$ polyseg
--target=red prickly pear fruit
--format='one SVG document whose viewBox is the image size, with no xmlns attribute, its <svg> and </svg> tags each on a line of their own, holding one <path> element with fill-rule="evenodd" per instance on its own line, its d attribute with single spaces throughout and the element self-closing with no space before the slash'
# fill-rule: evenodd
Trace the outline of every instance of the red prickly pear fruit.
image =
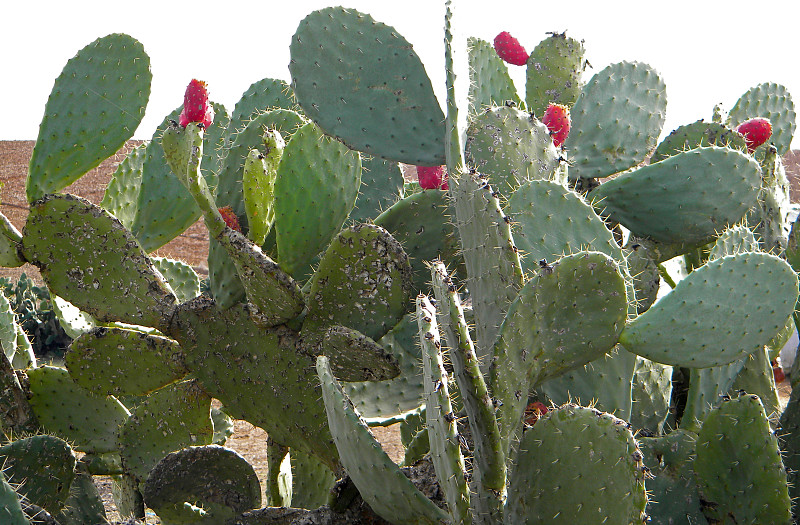
<svg viewBox="0 0 800 525">
<path fill-rule="evenodd" d="M 231 206 L 226 206 L 217 209 L 221 215 L 227 226 L 234 230 L 241 233 L 241 228 L 239 224 L 238 218 Z"/>
<path fill-rule="evenodd" d="M 749 153 L 753 153 L 755 149 L 766 142 L 770 137 L 772 133 L 772 127 L 770 121 L 764 118 L 753 118 L 741 123 L 735 130 L 744 137 L 747 147 Z"/>
<path fill-rule="evenodd" d="M 191 122 L 196 122 L 201 124 L 205 127 L 211 126 L 214 116 L 214 112 L 212 107 L 209 102 L 207 86 L 205 82 L 193 79 L 186 88 L 184 99 L 184 106 L 179 118 L 179 122 L 182 127 L 186 127 Z"/>
<path fill-rule="evenodd" d="M 524 419 L 526 424 L 530 426 L 534 425 L 539 418 L 550 410 L 542 403 L 538 401 L 535 401 L 527 406 L 524 413 Z"/>
<path fill-rule="evenodd" d="M 773 360 L 771 364 L 773 372 L 775 382 L 780 383 L 784 381 L 786 377 L 784 372 L 781 366 L 777 361 L 778 360 Z"/>
<path fill-rule="evenodd" d="M 526 64 L 529 57 L 529 55 L 519 41 L 504 30 L 496 36 L 494 40 L 494 47 L 499 57 L 506 62 L 515 65 L 521 66 Z"/>
<path fill-rule="evenodd" d="M 556 147 L 560 147 L 565 142 L 570 130 L 570 112 L 568 107 L 563 105 L 550 103 L 544 113 L 542 120 L 550 132 L 553 142 Z"/>
<path fill-rule="evenodd" d="M 447 174 L 445 170 L 445 166 L 416 166 L 419 184 L 424 189 L 437 189 L 446 190 L 449 188 L 447 178 Z"/>
</svg>

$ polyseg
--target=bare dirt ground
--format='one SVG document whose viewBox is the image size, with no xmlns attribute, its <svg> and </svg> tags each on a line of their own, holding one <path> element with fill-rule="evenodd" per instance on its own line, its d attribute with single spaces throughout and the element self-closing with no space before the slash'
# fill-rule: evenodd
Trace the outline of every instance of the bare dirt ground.
<svg viewBox="0 0 800 525">
<path fill-rule="evenodd" d="M 25 195 L 25 181 L 34 141 L 0 141 L 0 181 L 3 185 L 0 195 L 0 210 L 20 231 L 23 227 L 29 210 Z M 158 251 L 157 255 L 183 260 L 192 266 L 202 278 L 208 274 L 206 259 L 208 254 L 207 232 L 201 220 Z M 244 421 L 236 421 L 234 434 L 226 445 L 237 451 L 253 465 L 263 485 L 266 475 L 266 435 L 264 431 Z M 85 198 L 98 204 L 103 198 L 104 190 L 117 165 L 136 142 L 131 142 L 118 153 L 68 187 L 65 191 Z M 392 459 L 399 462 L 402 458 L 403 450 L 399 440 L 399 430 L 395 427 L 372 429 Z M 793 151 L 784 157 L 787 172 L 792 182 L 792 202 L 800 202 L 800 151 Z M 27 264 L 20 268 L 0 268 L 0 277 L 8 277 L 16 280 L 23 271 L 37 282 L 41 283 L 41 276 L 35 267 Z M 110 492 L 110 480 L 100 478 L 98 483 L 104 496 L 110 519 L 118 519 Z M 784 403 L 788 400 L 789 390 L 788 381 L 781 384 L 781 398 Z M 160 523 L 150 512 L 146 521 L 150 525 Z"/>
</svg>

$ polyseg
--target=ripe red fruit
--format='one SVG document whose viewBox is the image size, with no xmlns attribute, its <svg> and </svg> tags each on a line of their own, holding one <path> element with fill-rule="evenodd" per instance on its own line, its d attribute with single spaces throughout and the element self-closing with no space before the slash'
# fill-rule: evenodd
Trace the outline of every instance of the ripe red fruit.
<svg viewBox="0 0 800 525">
<path fill-rule="evenodd" d="M 524 412 L 524 420 L 526 424 L 531 426 L 535 424 L 538 419 L 549 411 L 547 407 L 543 403 L 536 401 L 527 406 Z"/>
<path fill-rule="evenodd" d="M 241 228 L 238 221 L 238 218 L 231 206 L 226 206 L 217 209 L 221 215 L 227 226 L 236 231 L 241 233 Z"/>
<path fill-rule="evenodd" d="M 784 381 L 786 377 L 782 367 L 778 364 L 777 360 L 773 360 L 771 364 L 773 371 L 774 379 L 776 383 L 780 383 Z"/>
<path fill-rule="evenodd" d="M 521 66 L 526 64 L 529 57 L 529 55 L 519 41 L 505 31 L 498 34 L 494 40 L 494 47 L 499 57 L 506 62 L 515 65 Z"/>
<path fill-rule="evenodd" d="M 753 118 L 741 123 L 735 130 L 744 137 L 746 142 L 747 148 L 749 153 L 753 153 L 753 151 L 768 140 L 772 133 L 772 127 L 770 121 L 764 118 Z"/>
<path fill-rule="evenodd" d="M 207 127 L 213 122 L 214 112 L 212 107 L 209 102 L 207 86 L 205 82 L 193 79 L 186 88 L 184 99 L 184 106 L 179 118 L 179 122 L 182 127 L 186 127 L 191 122 L 197 122 Z"/>
<path fill-rule="evenodd" d="M 563 105 L 550 103 L 543 116 L 542 121 L 547 127 L 550 132 L 553 142 L 556 147 L 560 147 L 565 142 L 570 130 L 570 115 L 569 108 Z"/>
<path fill-rule="evenodd" d="M 437 189 L 446 190 L 449 188 L 447 178 L 447 174 L 445 170 L 445 166 L 416 166 L 419 184 L 424 189 Z"/>
</svg>

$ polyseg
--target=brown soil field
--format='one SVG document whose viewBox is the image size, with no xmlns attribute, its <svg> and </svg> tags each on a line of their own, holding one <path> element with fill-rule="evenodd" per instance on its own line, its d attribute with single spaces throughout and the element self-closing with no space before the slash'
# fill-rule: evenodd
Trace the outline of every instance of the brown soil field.
<svg viewBox="0 0 800 525">
<path fill-rule="evenodd" d="M 34 141 L 0 141 L 0 181 L 2 188 L 0 195 L 0 211 L 21 231 L 28 213 L 28 206 L 25 194 L 25 181 Z M 157 255 L 182 260 L 190 264 L 202 278 L 208 274 L 207 264 L 208 246 L 207 232 L 201 220 L 154 253 Z M 263 486 L 266 476 L 266 433 L 245 421 L 236 421 L 234 434 L 226 444 L 242 455 L 254 466 Z M 131 141 L 120 151 L 71 185 L 65 191 L 85 198 L 98 204 L 103 197 L 104 190 L 117 165 L 137 142 Z M 399 462 L 402 458 L 403 448 L 399 441 L 399 428 L 394 427 L 372 429 L 392 459 Z M 784 161 L 792 186 L 792 202 L 800 202 L 800 150 L 794 150 L 785 156 Z M 42 282 L 38 269 L 27 264 L 19 268 L 0 268 L 0 277 L 8 277 L 16 280 L 23 271 L 38 283 Z M 104 496 L 110 519 L 119 519 L 110 493 L 110 480 L 106 478 L 96 478 Z M 782 384 L 781 395 L 784 404 L 788 399 L 789 389 L 787 381 Z M 147 525 L 160 523 L 154 514 L 148 512 Z"/>
</svg>

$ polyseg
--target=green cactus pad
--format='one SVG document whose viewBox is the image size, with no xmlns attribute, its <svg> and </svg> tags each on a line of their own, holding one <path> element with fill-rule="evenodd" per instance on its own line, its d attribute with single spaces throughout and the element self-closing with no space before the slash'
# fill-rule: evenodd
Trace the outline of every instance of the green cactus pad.
<svg viewBox="0 0 800 525">
<path fill-rule="evenodd" d="M 760 169 L 758 163 L 749 156 L 727 148 L 710 146 L 675 155 L 661 162 L 649 165 L 624 174 L 603 184 L 590 194 L 595 206 L 601 213 L 622 224 L 638 236 L 650 237 L 659 242 L 704 244 L 713 239 L 718 232 L 739 221 L 756 199 L 760 185 Z"/>
<path fill-rule="evenodd" d="M 397 202 L 403 195 L 404 178 L 398 163 L 366 155 L 361 156 L 362 163 L 361 182 L 358 196 L 354 207 L 349 216 L 350 220 L 356 222 L 366 222 L 377 217 L 385 210 Z"/>
<path fill-rule="evenodd" d="M 416 165 L 434 166 L 445 164 L 444 117 L 424 68 L 413 48 L 394 28 L 375 21 L 369 15 L 350 9 L 332 7 L 313 12 L 301 21 L 290 45 L 291 60 L 289 66 L 296 97 L 306 114 L 328 134 L 336 137 L 351 148 L 386 159 Z"/>
<path fill-rule="evenodd" d="M 293 111 L 278 109 L 255 115 L 243 128 L 230 138 L 231 144 L 220 170 L 219 183 L 215 197 L 217 207 L 231 206 L 236 214 L 243 231 L 247 232 L 248 224 L 245 209 L 242 183 L 243 177 L 242 171 L 245 159 L 253 149 L 261 149 L 263 145 L 263 137 L 265 130 L 274 129 L 279 131 L 284 139 L 288 141 L 293 133 L 304 124 L 303 118 Z M 239 279 L 235 265 L 230 259 L 226 250 L 212 238 L 209 242 L 209 278 L 213 297 L 224 309 L 242 301 L 245 297 L 245 292 Z M 266 246 L 271 242 L 268 237 Z"/>
<path fill-rule="evenodd" d="M 153 393 L 135 407 L 129 420 L 122 425 L 119 436 L 120 454 L 125 471 L 143 482 L 153 467 L 168 453 L 189 446 L 210 444 L 213 432 L 213 428 L 210 416 L 211 399 L 194 380 L 168 386 Z"/>
<path fill-rule="evenodd" d="M 316 509 L 330 502 L 330 494 L 336 482 L 336 477 L 326 465 L 312 456 L 293 450 L 290 455 L 292 490 L 291 506 L 295 508 Z"/>
<path fill-rule="evenodd" d="M 696 434 L 679 429 L 661 437 L 641 437 L 639 442 L 644 458 L 644 464 L 649 468 L 652 475 L 646 482 L 648 491 L 651 495 L 648 510 L 654 524 L 686 523 L 707 524 L 701 509 L 701 504 L 692 464 L 695 456 Z"/>
<path fill-rule="evenodd" d="M 643 314 L 628 324 L 620 336 L 620 343 L 630 351 L 655 361 L 682 367 L 699 368 L 722 365 L 746 356 L 765 344 L 783 327 L 797 300 L 797 276 L 788 264 L 774 256 L 761 253 L 746 253 L 710 261 L 693 272 L 672 291 Z"/>
<path fill-rule="evenodd" d="M 656 435 L 662 434 L 665 422 L 669 414 L 671 400 L 673 367 L 657 363 L 637 356 L 633 379 L 632 401 L 633 407 L 630 422 L 636 429 L 645 429 Z"/>
<path fill-rule="evenodd" d="M 571 402 L 588 404 L 626 420 L 630 420 L 632 412 L 632 381 L 637 357 L 618 345 L 613 351 L 581 368 L 575 369 L 555 378 L 535 386 L 537 392 L 544 396 L 547 404 L 557 404 Z"/>
<path fill-rule="evenodd" d="M 275 109 L 284 109 L 300 113 L 300 108 L 288 83 L 282 80 L 270 78 L 264 78 L 250 85 L 237 102 L 231 114 L 231 125 L 234 130 L 240 129 L 257 113 L 261 113 Z"/>
<path fill-rule="evenodd" d="M 93 395 L 73 382 L 66 370 L 49 366 L 44 366 L 28 371 L 30 394 L 30 403 L 39 422 L 44 429 L 69 441 L 77 451 L 101 453 L 116 451 L 119 428 L 129 417 L 129 412 L 116 398 Z"/>
<path fill-rule="evenodd" d="M 761 162 L 762 170 L 762 182 L 756 205 L 746 216 L 747 222 L 754 224 L 763 250 L 778 255 L 783 254 L 787 246 L 791 228 L 789 221 L 789 216 L 792 212 L 793 205 L 791 201 L 791 186 L 781 159 L 773 145 L 765 149 L 764 156 Z"/>
<path fill-rule="evenodd" d="M 299 342 L 296 334 L 282 326 L 262 330 L 251 321 L 249 311 L 242 304 L 223 311 L 209 298 L 201 296 L 178 308 L 170 335 L 179 341 L 187 354 L 187 364 L 209 394 L 223 403 L 226 411 L 233 418 L 246 420 L 264 429 L 278 443 L 314 454 L 334 469 L 338 463 L 337 453 L 325 421 L 324 408 L 320 402 L 319 382 L 313 368 L 313 360 L 299 351 Z"/>
<path fill-rule="evenodd" d="M 540 118 L 550 103 L 554 103 L 572 107 L 580 95 L 582 86 L 581 79 L 586 63 L 584 59 L 585 49 L 582 42 L 568 36 L 564 33 L 555 33 L 539 43 L 531 53 L 527 61 L 526 102 L 528 110 Z"/>
<path fill-rule="evenodd" d="M 261 497 L 259 480 L 252 466 L 233 450 L 214 445 L 190 447 L 167 455 L 153 468 L 144 485 L 143 495 L 147 506 L 155 511 L 162 521 L 172 523 L 221 524 L 241 513 L 261 506 Z"/>
<path fill-rule="evenodd" d="M 177 260 L 163 257 L 151 256 L 151 260 L 155 268 L 165 279 L 175 294 L 179 303 L 185 302 L 194 298 L 200 295 L 200 278 L 191 266 L 184 262 Z"/>
<path fill-rule="evenodd" d="M 145 395 L 152 391 L 178 380 L 188 373 L 184 360 L 184 354 L 176 342 L 170 339 L 137 331 L 114 328 L 100 327 L 82 335 L 73 341 L 65 357 L 66 365 L 72 379 L 80 386 L 97 395 Z"/>
<path fill-rule="evenodd" d="M 318 356 L 317 361 L 317 368 L 330 427 L 344 466 L 364 499 L 379 516 L 396 523 L 416 523 L 435 524 L 449 520 L 448 514 L 439 508 L 415 487 L 383 450 L 375 439 L 346 396 L 331 372 L 326 356 Z M 387 499 L 386 494 L 393 494 Z"/>
<path fill-rule="evenodd" d="M 138 209 L 137 205 L 141 184 L 144 163 L 147 156 L 148 143 L 143 143 L 133 148 L 126 157 L 117 167 L 105 190 L 100 206 L 107 210 L 113 215 L 128 229 L 132 229 Z"/>
<path fill-rule="evenodd" d="M 791 502 L 788 491 L 786 471 L 783 466 L 776 436 L 772 433 L 768 420 L 758 396 L 744 395 L 736 399 L 725 401 L 708 415 L 699 433 L 696 446 L 696 458 L 693 463 L 702 499 L 703 511 L 711 523 L 723 522 L 729 519 L 736 523 L 756 523 L 787 524 L 792 523 Z"/>
<path fill-rule="evenodd" d="M 416 309 L 422 355 L 426 405 L 426 426 L 429 435 L 431 459 L 454 523 L 471 523 L 470 506 L 470 493 L 466 479 L 466 468 L 461 451 L 455 413 L 451 401 L 449 389 L 449 375 L 445 369 L 436 309 L 426 295 L 419 295 L 416 300 Z M 455 341 L 448 341 L 452 355 L 460 351 Z M 442 311 L 443 320 L 450 317 L 450 312 Z M 476 445 L 480 448 L 479 436 L 476 436 Z M 442 286 L 442 282 L 434 285 L 435 289 Z M 501 476 L 501 490 L 505 476 Z M 473 472 L 477 472 L 481 468 L 476 466 Z M 484 471 L 478 476 L 483 479 Z M 484 396 L 488 399 L 484 386 Z M 448 318 L 445 323 L 450 324 Z M 475 456 L 479 456 L 478 449 Z M 474 352 L 472 358 L 474 363 Z"/>
<path fill-rule="evenodd" d="M 453 224 L 450 222 L 447 191 L 432 189 L 415 193 L 397 202 L 374 220 L 375 224 L 384 228 L 402 245 L 410 260 L 413 277 L 413 291 L 423 291 L 429 289 L 430 274 L 427 263 L 438 258 L 453 266 L 464 265 L 458 253 L 458 248 Z"/>
<path fill-rule="evenodd" d="M 624 260 L 623 254 L 611 233 L 592 207 L 585 202 L 582 197 L 558 184 L 550 181 L 529 181 L 518 188 L 509 198 L 507 209 L 515 225 L 514 232 L 514 240 L 522 255 L 522 267 L 527 272 L 538 271 L 540 261 L 544 260 L 551 263 L 561 257 L 582 250 L 591 250 L 601 252 L 620 262 Z"/>
<path fill-rule="evenodd" d="M 455 210 L 455 221 L 459 234 L 468 277 L 466 283 L 471 293 L 476 320 L 477 355 L 487 370 L 493 345 L 506 312 L 522 286 L 523 276 L 518 250 L 512 237 L 509 217 L 505 215 L 498 199 L 499 194 L 493 190 L 486 179 L 474 174 L 468 174 L 451 180 L 450 192 Z"/>
<path fill-rule="evenodd" d="M 466 159 L 469 166 L 488 178 L 495 188 L 506 194 L 513 190 L 526 181 L 534 179 L 553 180 L 559 165 L 559 154 L 553 143 L 546 126 L 530 114 L 519 110 L 515 107 L 504 106 L 495 108 L 487 108 L 472 119 L 467 130 L 466 149 Z"/>
<path fill-rule="evenodd" d="M 626 261 L 628 270 L 632 277 L 632 282 L 635 291 L 636 305 L 636 313 L 642 313 L 648 309 L 656 300 L 660 290 L 661 280 L 661 274 L 658 264 L 653 258 L 656 254 L 638 242 L 634 242 L 626 252 Z"/>
<path fill-rule="evenodd" d="M 370 338 L 355 330 L 342 326 L 334 325 L 326 331 L 322 341 L 323 354 L 329 357 L 331 367 L 335 375 L 342 381 L 380 381 L 394 378 L 399 375 L 400 369 L 394 356 Z"/>
<path fill-rule="evenodd" d="M 63 440 L 53 436 L 37 435 L 8 443 L 0 448 L 0 463 L 4 474 L 9 482 L 19 484 L 17 491 L 27 502 L 43 508 L 52 514 L 58 513 L 63 507 L 69 495 L 69 489 L 73 480 L 76 458 L 70 446 Z"/>
<path fill-rule="evenodd" d="M 771 143 L 776 146 L 780 155 L 784 155 L 789 150 L 796 127 L 796 113 L 792 98 L 785 86 L 774 83 L 763 83 L 749 89 L 746 93 L 742 95 L 728 114 L 728 123 L 731 128 L 735 128 L 744 121 L 759 117 L 769 119 L 773 130 L 767 144 Z"/>
<path fill-rule="evenodd" d="M 749 252 L 755 252 L 760 250 L 758 242 L 753 232 L 747 226 L 739 225 L 727 229 L 716 239 L 709 254 L 709 261 L 726 256 Z"/>
<path fill-rule="evenodd" d="M 170 168 L 169 157 L 164 155 L 164 148 L 168 143 L 168 135 L 179 130 L 178 136 L 183 138 L 182 128 L 173 124 L 178 118 L 180 107 L 165 118 L 155 131 L 147 147 L 146 157 L 142 169 L 141 185 L 137 197 L 135 220 L 130 228 L 145 251 L 150 252 L 162 246 L 180 234 L 197 221 L 200 216 L 200 210 L 181 180 L 186 171 L 186 159 L 181 163 L 175 163 Z M 217 186 L 216 174 L 218 170 L 218 152 L 221 141 L 229 120 L 227 112 L 223 106 L 212 103 L 215 113 L 215 119 L 211 126 L 204 129 L 203 136 L 203 157 L 201 161 L 201 171 L 207 184 L 212 188 Z"/>
<path fill-rule="evenodd" d="M 499 56 L 491 44 L 479 38 L 469 37 L 467 41 L 469 56 L 470 85 L 469 92 L 469 114 L 474 115 L 482 111 L 484 107 L 499 106 L 509 101 L 521 106 L 521 101 L 509 73 L 506 65 Z"/>
<path fill-rule="evenodd" d="M 545 414 L 523 434 L 509 483 L 506 523 L 574 524 L 581 523 L 613 523 L 633 525 L 645 522 L 646 498 L 642 455 L 625 421 L 593 409 L 570 405 L 564 405 Z"/>
<path fill-rule="evenodd" d="M 264 136 L 269 150 L 266 155 L 255 149 L 251 150 L 246 159 L 243 170 L 243 188 L 245 209 L 248 219 L 248 238 L 259 246 L 263 244 L 269 231 L 272 227 L 274 220 L 274 185 L 277 174 L 277 166 L 285 144 L 279 133 L 274 130 L 268 130 Z"/>
<path fill-rule="evenodd" d="M 236 268 L 239 279 L 246 292 L 247 298 L 255 308 L 254 317 L 261 326 L 268 327 L 283 323 L 294 318 L 302 312 L 304 304 L 299 284 L 276 263 L 262 252 L 260 248 L 247 239 L 243 234 L 226 227 L 222 235 L 216 239 L 227 251 Z"/>
<path fill-rule="evenodd" d="M 690 431 L 697 432 L 708 413 L 720 403 L 725 395 L 730 391 L 736 377 L 744 366 L 744 359 L 739 359 L 725 365 L 699 369 L 689 369 L 689 386 L 686 396 L 686 401 L 680 422 L 680 427 Z"/>
<path fill-rule="evenodd" d="M 607 67 L 592 77 L 586 85 L 571 111 L 572 129 L 564 145 L 571 153 L 570 178 L 600 178 L 625 170 L 640 163 L 655 147 L 665 119 L 666 101 L 666 87 L 658 72 L 646 64 L 635 62 L 622 62 Z"/>
<path fill-rule="evenodd" d="M 51 195 L 33 203 L 24 229 L 23 251 L 27 260 L 38 266 L 51 291 L 66 298 L 75 305 L 103 321 L 121 321 L 156 327 L 160 326 L 175 306 L 176 298 L 134 238 L 116 219 L 103 209 L 81 198 L 68 195 L 59 196 Z"/>
<path fill-rule="evenodd" d="M 60 191 L 119 150 L 137 129 L 144 115 L 150 92 L 151 75 L 149 58 L 138 41 L 125 34 L 112 34 L 96 40 L 78 52 L 65 66 L 61 74 L 56 80 L 47 103 L 32 156 L 26 187 L 27 200 L 32 203 L 47 194 Z"/>
<path fill-rule="evenodd" d="M 386 230 L 375 225 L 359 224 L 342 231 L 330 244 L 308 286 L 307 301 L 308 311 L 302 332 L 311 334 L 334 324 L 342 325 L 359 331 L 373 340 L 378 340 L 396 325 L 409 308 L 411 275 L 411 270 L 408 258 L 399 243 L 393 239 Z"/>
<path fill-rule="evenodd" d="M 417 336 L 418 332 L 416 320 L 413 313 L 409 313 L 387 334 L 378 343 L 397 360 L 401 375 L 393 379 L 377 382 L 352 382 L 342 384 L 342 387 L 364 418 L 393 418 L 419 407 L 423 402 L 423 382 L 420 364 L 421 356 Z"/>
<path fill-rule="evenodd" d="M 331 239 L 339 230 L 354 206 L 360 185 L 361 163 L 359 155 L 323 134 L 312 122 L 298 130 L 287 144 L 280 162 L 275 188 L 275 227 L 277 231 L 278 261 L 288 273 L 299 280 L 304 280 L 312 272 L 311 261 L 327 246 Z"/>
<path fill-rule="evenodd" d="M 740 151 L 745 152 L 747 148 L 743 136 L 724 125 L 712 122 L 708 123 L 700 120 L 691 124 L 681 126 L 671 132 L 657 147 L 650 159 L 651 164 L 662 161 L 671 156 L 701 147 L 713 146 L 726 147 Z"/>
<path fill-rule="evenodd" d="M 77 473 L 69 489 L 70 493 L 63 510 L 55 516 L 59 524 L 64 525 L 103 524 L 108 522 L 104 504 L 99 491 L 90 474 Z"/>
<path fill-rule="evenodd" d="M 10 525 L 31 525 L 22 509 L 19 498 L 15 490 L 7 481 L 1 470 L 0 473 L 0 521 L 5 524 Z"/>
<path fill-rule="evenodd" d="M 744 365 L 734 382 L 731 391 L 736 392 L 745 391 L 759 396 L 766 413 L 771 421 L 775 421 L 783 411 L 781 404 L 770 357 L 770 348 L 766 346 L 755 351 L 744 359 Z"/>
<path fill-rule="evenodd" d="M 19 244 L 22 239 L 22 235 L 7 218 L 6 216 L 0 213 L 0 266 L 7 268 L 12 268 L 21 266 L 25 261 L 21 259 L 18 252 Z"/>
<path fill-rule="evenodd" d="M 520 423 L 527 400 L 527 385 L 540 383 L 595 360 L 613 348 L 624 325 L 627 314 L 627 305 L 624 281 L 615 262 L 606 255 L 596 252 L 585 252 L 562 258 L 555 265 L 546 267 L 525 285 L 510 308 L 501 328 L 494 350 L 494 360 L 491 369 L 492 392 L 503 404 L 497 409 L 504 439 L 510 439 Z"/>
</svg>

